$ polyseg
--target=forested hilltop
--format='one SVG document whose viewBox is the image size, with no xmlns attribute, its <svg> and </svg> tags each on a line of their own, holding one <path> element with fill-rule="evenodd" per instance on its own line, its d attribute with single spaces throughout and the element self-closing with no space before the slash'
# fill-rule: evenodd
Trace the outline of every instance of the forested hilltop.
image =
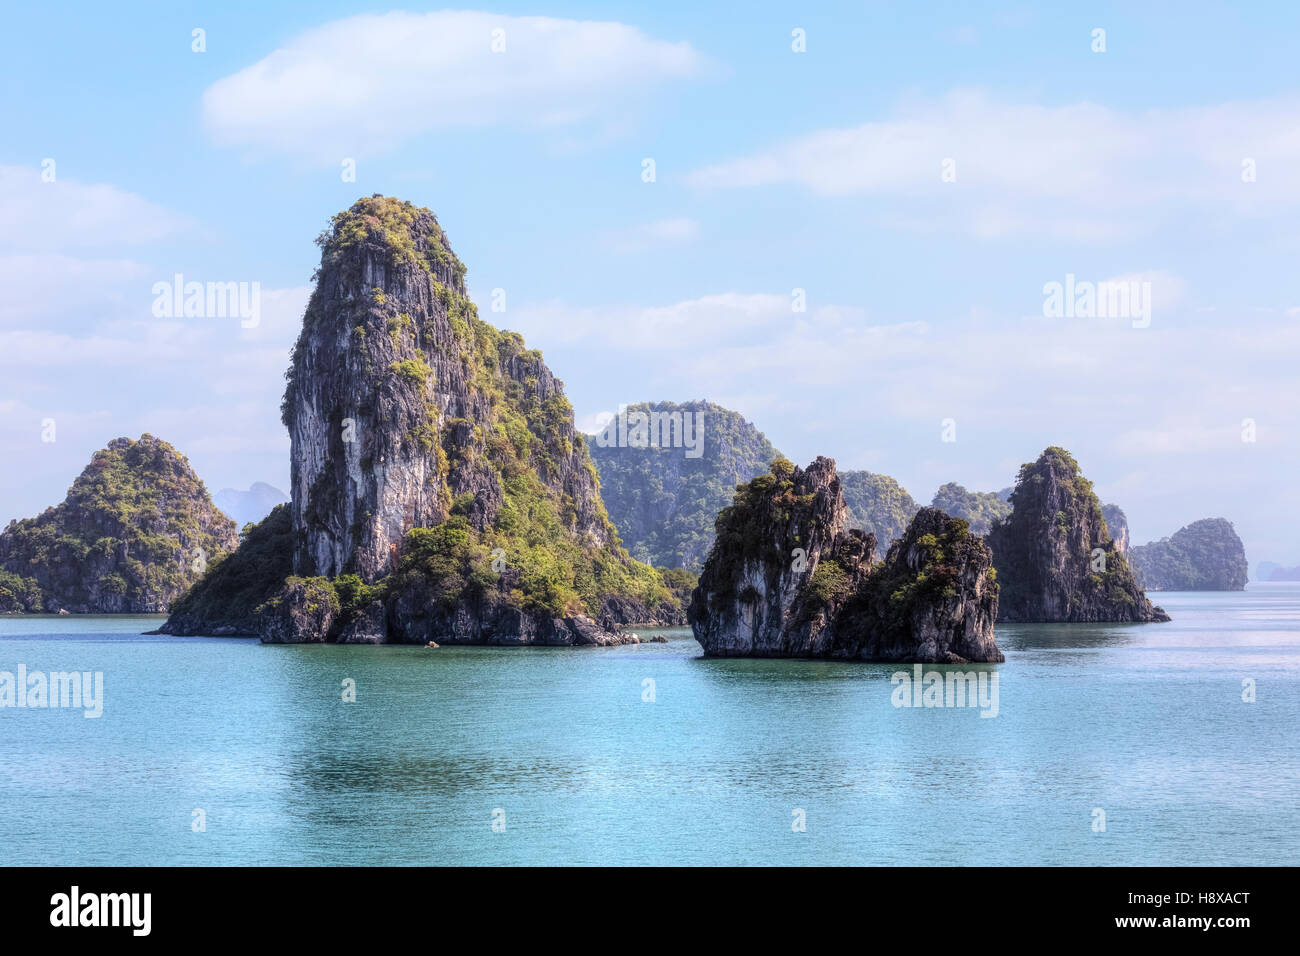
<svg viewBox="0 0 1300 956">
<path fill-rule="evenodd" d="M 238 544 L 235 524 L 215 507 L 206 489 L 183 456 L 168 443 L 145 433 L 138 441 L 119 437 L 95 454 L 68 491 L 66 499 L 37 517 L 11 522 L 0 535 L 0 612 L 161 613 L 208 568 Z"/>
</svg>

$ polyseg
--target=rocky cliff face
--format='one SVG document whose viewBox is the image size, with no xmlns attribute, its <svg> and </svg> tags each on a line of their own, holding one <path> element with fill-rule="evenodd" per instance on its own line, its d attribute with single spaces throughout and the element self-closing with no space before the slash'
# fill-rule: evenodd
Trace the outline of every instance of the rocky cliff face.
<svg viewBox="0 0 1300 956">
<path fill-rule="evenodd" d="M 1109 533 L 1091 483 L 1081 474 L 1076 461 L 1062 448 L 1050 447 L 1034 462 L 1022 466 L 1011 500 L 1014 509 L 1008 518 L 995 523 L 988 537 L 1001 587 L 1000 622 L 1135 622 L 1169 620 L 1168 615 L 1147 599 Z"/>
<path fill-rule="evenodd" d="M 1133 548 L 1131 561 L 1143 586 L 1155 590 L 1244 590 L 1248 575 L 1248 567 L 1243 544 L 1230 521 L 1222 518 L 1210 518 L 1197 521 L 1179 530 L 1173 536 Z"/>
<path fill-rule="evenodd" d="M 697 574 L 713 542 L 715 516 L 731 502 L 736 486 L 762 474 L 779 454 L 765 436 L 740 414 L 708 401 L 638 403 L 621 410 L 611 428 L 587 443 L 600 476 L 601 495 L 625 545 L 634 557 L 660 567 L 687 569 Z M 639 416 L 644 416 L 650 442 L 639 441 Z"/>
<path fill-rule="evenodd" d="M 586 643 L 590 634 L 572 636 L 590 623 L 605 643 L 621 639 L 614 631 L 622 623 L 682 620 L 681 602 L 660 573 L 629 558 L 606 514 L 593 465 L 559 381 L 520 336 L 483 323 L 465 292 L 464 271 L 431 211 L 376 195 L 339 214 L 319 239 L 321 263 L 292 361 L 281 413 L 291 436 L 292 502 L 289 515 L 293 580 L 256 608 L 259 631 L 266 641 L 415 641 L 451 620 L 451 631 L 434 639 L 486 643 Z M 301 613 L 322 604 L 310 596 L 328 585 L 340 600 L 337 614 Z M 196 613 L 183 627 L 207 627 L 212 616 Z M 441 617 L 424 606 L 436 599 Z"/>
<path fill-rule="evenodd" d="M 11 523 L 0 535 L 0 611 L 99 613 L 160 613 L 207 569 L 238 544 L 235 525 L 215 508 L 204 486 L 184 458 L 169 444 L 145 433 L 138 441 L 120 437 L 98 452 L 71 487 L 64 502 L 37 517 Z"/>
<path fill-rule="evenodd" d="M 881 565 L 872 566 L 876 537 L 848 527 L 840 482 L 832 460 L 820 457 L 805 470 L 779 459 L 768 473 L 739 488 L 733 503 L 717 519 L 717 537 L 687 611 L 696 638 L 709 656 L 809 657 L 821 658 L 931 662 L 1002 661 L 992 636 L 998 596 L 989 553 L 964 523 L 932 509 L 922 509 Z"/>
<path fill-rule="evenodd" d="M 1129 529 L 1125 513 L 1118 506 L 1105 503 L 1102 507 L 1102 514 L 1107 526 L 1107 530 L 1115 544 L 1117 550 L 1127 558 L 1130 558 L 1131 546 Z"/>
</svg>

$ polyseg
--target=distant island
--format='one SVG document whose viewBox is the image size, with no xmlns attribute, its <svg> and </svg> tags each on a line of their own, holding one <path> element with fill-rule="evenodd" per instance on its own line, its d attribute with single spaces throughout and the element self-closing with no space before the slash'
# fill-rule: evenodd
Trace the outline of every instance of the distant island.
<svg viewBox="0 0 1300 956">
<path fill-rule="evenodd" d="M 988 535 L 995 521 L 1006 518 L 1011 514 L 1012 506 L 1002 493 L 984 492 L 971 492 L 957 482 L 949 482 L 938 489 L 931 502 L 931 506 L 953 516 L 962 518 L 968 521 L 973 532 L 982 536 Z"/>
<path fill-rule="evenodd" d="M 861 470 L 848 470 L 838 473 L 847 512 L 847 527 L 875 535 L 879 547 L 886 550 L 892 542 L 902 537 L 920 507 L 907 491 L 893 477 Z"/>
<path fill-rule="evenodd" d="M 166 442 L 146 433 L 138 441 L 119 437 L 95 453 L 60 504 L 35 517 L 11 522 L 0 534 L 0 612 L 161 613 L 208 569 L 239 544 L 234 523 L 218 510 L 184 456 Z"/>
<path fill-rule="evenodd" d="M 1248 579 L 1248 567 L 1244 547 L 1231 522 L 1221 518 L 1208 518 L 1196 521 L 1182 528 L 1173 535 L 1132 549 L 1132 561 L 1144 586 L 1153 590 L 1202 590 L 1235 591 L 1244 590 Z"/>
<path fill-rule="evenodd" d="M 668 400 L 627 405 L 619 414 L 661 417 L 694 415 L 703 427 L 703 453 L 694 458 L 668 443 L 639 447 L 631 443 L 589 443 L 589 449 L 600 476 L 602 498 L 631 555 L 660 567 L 682 568 L 698 574 L 714 541 L 714 523 L 719 513 L 730 504 L 738 486 L 768 472 L 771 461 L 783 456 L 759 429 L 740 414 L 706 400 L 677 403 Z M 900 537 L 920 507 L 894 478 L 866 471 L 852 470 L 838 472 L 850 527 L 874 534 L 883 547 Z"/>
<path fill-rule="evenodd" d="M 618 412 L 624 416 L 641 414 L 659 417 L 668 422 L 685 422 L 700 428 L 701 454 L 689 456 L 681 443 L 673 444 L 673 434 L 661 435 L 663 428 L 652 429 L 650 437 L 656 443 L 639 448 L 636 443 L 588 441 L 588 447 L 600 478 L 600 494 L 625 546 L 634 557 L 657 566 L 699 571 L 713 541 L 715 516 L 730 502 L 736 487 L 767 471 L 771 462 L 780 455 L 765 435 L 740 414 L 709 401 L 670 402 L 658 401 L 632 404 Z"/>
<path fill-rule="evenodd" d="M 1274 562 L 1262 561 L 1257 566 L 1255 580 L 1261 582 L 1285 582 L 1300 581 L 1300 566 L 1288 568 Z"/>
</svg>

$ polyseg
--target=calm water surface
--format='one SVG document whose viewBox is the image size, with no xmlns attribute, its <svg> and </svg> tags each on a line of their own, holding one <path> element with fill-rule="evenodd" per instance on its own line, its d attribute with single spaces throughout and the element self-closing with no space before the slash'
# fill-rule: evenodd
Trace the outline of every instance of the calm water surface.
<svg viewBox="0 0 1300 956">
<path fill-rule="evenodd" d="M 785 661 L 704 660 L 686 628 L 664 631 L 670 642 L 611 649 L 538 649 L 262 646 L 256 640 L 143 636 L 158 617 L 0 617 L 0 671 L 103 671 L 104 715 L 87 720 L 79 710 L 0 708 L 0 861 L 7 864 L 946 864 L 1295 864 L 1300 858 L 1300 585 L 1267 583 L 1240 593 L 1167 593 L 1156 598 L 1174 617 L 1173 624 L 1001 626 L 998 716 L 981 719 L 978 709 L 903 709 L 891 705 L 893 666 Z M 342 701 L 344 680 L 355 680 L 356 703 Z M 1106 832 L 1093 832 L 1094 809 L 1106 811 Z M 1245 678 L 1255 681 L 1255 703 L 1241 700 Z M 806 833 L 791 830 L 796 808 L 806 814 Z M 206 813 L 206 832 L 192 831 L 195 809 Z M 497 809 L 504 811 L 505 832 L 492 831 Z"/>
</svg>

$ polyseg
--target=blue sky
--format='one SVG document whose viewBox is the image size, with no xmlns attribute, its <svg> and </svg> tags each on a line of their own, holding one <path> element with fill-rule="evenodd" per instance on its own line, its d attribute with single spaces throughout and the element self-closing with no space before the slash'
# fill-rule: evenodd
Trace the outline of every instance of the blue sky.
<svg viewBox="0 0 1300 956">
<path fill-rule="evenodd" d="M 1252 559 L 1300 563 L 1300 502 L 1282 489 L 1296 470 L 1300 301 L 1294 266 L 1300 247 L 1300 84 L 1294 79 L 1300 12 L 1293 4 L 1072 4 L 1067 6 L 967 3 L 741 4 L 500 4 L 461 13 L 349 3 L 138 4 L 128 13 L 93 4 L 13 8 L 0 39 L 0 282 L 0 455 L 0 521 L 55 504 L 92 452 L 113 437 L 150 431 L 178 445 L 212 489 L 264 480 L 286 488 L 288 441 L 278 421 L 279 388 L 317 254 L 311 239 L 357 196 L 383 191 L 433 208 L 450 235 L 485 319 L 522 331 L 564 381 L 582 424 L 626 401 L 711 398 L 742 411 L 798 462 L 820 454 L 897 477 L 921 501 L 946 480 L 997 490 L 1048 443 L 1070 447 L 1104 499 L 1125 507 L 1139 543 L 1209 515 L 1233 519 Z M 263 322 L 254 330 L 228 319 L 157 319 L 150 287 L 180 272 L 189 280 L 260 282 Z M 1043 285 L 1066 277 L 1150 283 L 1152 321 L 1043 317 Z M 506 290 L 506 312 L 488 311 L 492 289 Z M 941 442 L 942 419 L 956 420 L 956 442 Z M 805 290 L 807 312 L 791 311 L 792 289 Z M 356 159 L 356 183 L 341 180 L 343 159 Z M 491 30 L 505 30 L 505 52 L 491 53 Z M 192 29 L 205 30 L 206 52 L 192 52 Z M 55 182 L 41 182 L 42 160 L 55 160 Z M 791 50 L 794 29 L 806 31 L 806 53 Z M 1092 52 L 1094 28 L 1105 29 L 1106 52 Z M 955 160 L 956 181 L 941 181 L 943 160 Z M 56 422 L 56 441 L 41 441 L 44 419 Z M 642 182 L 644 159 L 655 160 L 655 182 Z M 1255 442 L 1242 441 L 1243 420 L 1255 422 Z"/>
</svg>

